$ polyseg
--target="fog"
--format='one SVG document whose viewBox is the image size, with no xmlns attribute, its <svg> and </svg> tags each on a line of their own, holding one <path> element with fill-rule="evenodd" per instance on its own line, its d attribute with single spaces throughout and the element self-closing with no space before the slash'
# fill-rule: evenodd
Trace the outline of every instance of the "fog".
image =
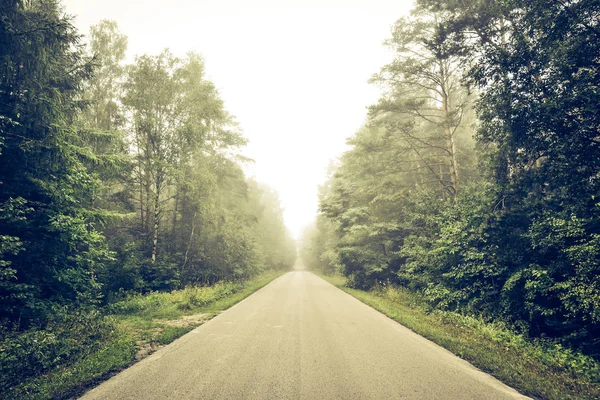
<svg viewBox="0 0 600 400">
<path fill-rule="evenodd" d="M 194 50 L 204 56 L 208 77 L 218 88 L 229 112 L 235 115 L 249 142 L 243 153 L 255 162 L 246 166 L 246 173 L 278 190 L 283 205 L 285 222 L 296 238 L 317 212 L 317 187 L 325 180 L 328 163 L 344 151 L 346 138 L 354 133 L 364 121 L 366 106 L 377 101 L 379 90 L 366 81 L 393 56 L 381 43 L 390 35 L 391 24 L 411 8 L 412 1 L 385 0 L 365 1 L 244 1 L 240 0 L 210 1 L 173 0 L 167 3 L 163 1 L 65 0 L 66 12 L 75 16 L 75 24 L 81 32 L 89 32 L 89 27 L 104 19 L 114 20 L 129 40 L 127 61 L 142 53 L 156 54 L 168 46 L 176 56 Z"/>
</svg>

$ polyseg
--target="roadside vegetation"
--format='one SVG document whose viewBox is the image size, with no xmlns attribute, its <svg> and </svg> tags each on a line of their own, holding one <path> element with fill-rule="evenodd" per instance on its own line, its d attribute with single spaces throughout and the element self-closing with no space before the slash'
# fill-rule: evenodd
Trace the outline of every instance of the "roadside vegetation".
<svg viewBox="0 0 600 400">
<path fill-rule="evenodd" d="M 329 178 L 320 190 L 320 211 L 313 226 L 305 231 L 300 248 L 302 262 L 312 270 L 347 277 L 347 290 L 524 391 L 548 398 L 598 397 L 600 346 L 600 135 L 600 66 L 598 62 L 600 5 L 597 1 L 493 1 L 417 0 L 411 14 L 397 21 L 386 44 L 394 53 L 394 59 L 373 76 L 372 81 L 382 89 L 380 100 L 369 108 L 366 125 L 348 139 L 349 148 L 332 168 Z M 418 308 L 404 307 L 416 301 Z"/>
<path fill-rule="evenodd" d="M 261 288 L 284 272 L 270 271 L 243 282 L 221 282 L 211 286 L 191 287 L 171 292 L 152 292 L 144 295 L 134 294 L 107 306 L 102 316 L 96 313 L 69 315 L 64 315 L 48 324 L 44 330 L 30 330 L 26 333 L 7 333 L 0 343 L 0 363 L 3 367 L 0 379 L 0 398 L 41 400 L 69 398 L 81 394 L 87 389 L 136 362 L 202 324 Z"/>
<path fill-rule="evenodd" d="M 322 278 L 415 332 L 445 348 L 526 395 L 541 399 L 556 400 L 579 399 L 600 399 L 600 364 L 592 358 L 564 347 L 555 341 L 530 339 L 510 329 L 509 325 L 496 321 L 491 321 L 459 313 L 432 309 L 422 297 L 410 291 L 389 285 L 379 285 L 369 291 L 354 289 L 346 286 L 347 279 L 338 275 L 327 275 L 319 274 Z"/>
<path fill-rule="evenodd" d="M 141 54 L 126 64 L 128 39 L 114 21 L 102 20 L 83 37 L 57 0 L 0 0 L 0 397 L 8 399 L 57 399 L 128 365 L 138 358 L 169 342 L 245 296 L 295 263 L 295 245 L 284 224 L 279 197 L 272 189 L 244 175 L 244 163 L 252 162 L 240 154 L 247 141 L 234 117 L 227 111 L 215 85 L 206 77 L 203 56 L 191 52 L 179 58 L 167 49 L 157 54 Z"/>
</svg>

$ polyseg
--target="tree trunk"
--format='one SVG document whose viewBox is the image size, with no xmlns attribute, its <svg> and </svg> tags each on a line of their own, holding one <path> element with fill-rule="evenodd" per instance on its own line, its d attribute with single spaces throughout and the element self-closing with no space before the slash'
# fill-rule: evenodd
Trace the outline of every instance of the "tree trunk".
<svg viewBox="0 0 600 400">
<path fill-rule="evenodd" d="M 171 231 L 172 239 L 175 243 L 176 241 L 175 235 L 177 231 L 176 225 L 177 226 L 178 217 L 179 205 L 179 185 L 175 185 L 174 205 L 172 223 Z"/>
<path fill-rule="evenodd" d="M 146 179 L 145 185 L 146 189 L 146 209 L 145 213 L 146 215 L 144 227 L 146 232 L 149 230 L 150 221 L 151 209 L 151 187 L 150 180 Z M 156 209 L 155 207 L 155 211 L 156 213 Z"/>
<path fill-rule="evenodd" d="M 439 178 L 440 182 L 444 182 L 444 174 L 443 165 L 441 162 L 439 165 L 439 172 L 440 176 Z M 442 197 L 445 202 L 447 199 L 447 190 L 444 189 L 442 192 Z"/>
<path fill-rule="evenodd" d="M 456 145 L 449 118 L 449 102 L 446 81 L 447 79 L 442 62 L 440 62 L 440 74 L 442 86 L 442 114 L 444 134 L 447 142 L 447 148 L 450 156 L 449 159 L 449 171 L 452 188 L 455 196 L 458 194 L 459 186 L 458 168 L 456 154 Z"/>
<path fill-rule="evenodd" d="M 138 167 L 139 187 L 139 191 L 140 213 L 140 225 L 142 232 L 144 229 L 144 210 L 143 189 L 144 189 L 143 185 L 142 170 L 141 163 L 138 158 Z"/>
<path fill-rule="evenodd" d="M 197 212 L 195 212 L 192 221 L 192 227 L 189 239 L 184 258 L 184 262 L 182 266 L 182 272 L 183 272 L 185 268 L 188 261 L 188 257 L 189 253 L 191 247 L 195 229 L 195 223 Z"/>
<path fill-rule="evenodd" d="M 153 265 L 156 261 L 157 255 L 157 247 L 159 235 L 160 210 L 159 197 L 159 191 L 157 187 L 157 192 L 155 196 L 154 207 L 154 216 L 153 237 L 152 260 Z"/>
</svg>

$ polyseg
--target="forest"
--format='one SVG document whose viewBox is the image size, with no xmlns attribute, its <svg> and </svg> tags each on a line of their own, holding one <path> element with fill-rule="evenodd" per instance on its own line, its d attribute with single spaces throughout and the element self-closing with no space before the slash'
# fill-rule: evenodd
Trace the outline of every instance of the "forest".
<svg viewBox="0 0 600 400">
<path fill-rule="evenodd" d="M 398 20 L 385 44 L 394 52 L 393 60 L 372 77 L 371 82 L 383 90 L 379 101 L 368 108 L 367 123 L 347 141 L 351 148 L 331 168 L 328 181 L 320 187 L 320 214 L 303 236 L 300 253 L 305 265 L 328 274 L 337 273 L 347 276 L 350 287 L 366 290 L 392 285 L 415 293 L 433 309 L 453 311 L 491 321 L 502 321 L 530 339 L 543 338 L 599 359 L 600 355 L 600 28 L 600 3 L 593 0 L 569 1 L 539 1 L 419 0 L 411 14 Z"/>
<path fill-rule="evenodd" d="M 207 73 L 204 57 L 192 51 L 181 57 L 168 50 L 129 58 L 128 40 L 115 21 L 105 20 L 80 33 L 59 0 L 0 0 L 0 398 L 68 399 L 135 362 L 141 347 L 164 345 L 203 323 L 171 327 L 169 320 L 189 315 L 211 318 L 292 268 L 296 260 L 296 244 L 285 225 L 281 200 L 271 187 L 247 176 L 246 166 L 254 161 L 242 155 L 248 140 Z M 397 20 L 385 44 L 394 57 L 369 79 L 382 93 L 378 101 L 367 107 L 364 125 L 346 141 L 350 149 L 330 164 L 326 182 L 319 187 L 319 213 L 298 242 L 298 254 L 305 267 L 332 279 L 344 277 L 339 286 L 357 296 L 389 290 L 417 299 L 429 316 L 439 312 L 505 327 L 543 353 L 546 342 L 559 349 L 543 371 L 564 368 L 572 380 L 547 398 L 563 398 L 562 388 L 577 392 L 577 381 L 591 387 L 589 399 L 599 393 L 600 327 L 600 2 L 596 0 L 417 0 L 411 13 Z M 524 393 L 538 393 L 522 384 Z"/>
<path fill-rule="evenodd" d="M 132 295 L 226 282 L 243 282 L 265 271 L 289 269 L 296 259 L 295 245 L 284 224 L 279 196 L 269 187 L 245 176 L 243 166 L 252 161 L 242 156 L 240 150 L 247 143 L 234 117 L 228 113 L 215 85 L 205 77 L 204 59 L 194 52 L 178 58 L 167 49 L 159 54 L 139 54 L 131 64 L 125 63 L 128 41 L 114 21 L 102 20 L 83 37 L 57 0 L 0 0 L 0 359 L 2 366 L 0 394 L 10 385 L 81 356 L 81 347 L 96 346 L 114 332 L 102 318 L 105 308 Z"/>
</svg>

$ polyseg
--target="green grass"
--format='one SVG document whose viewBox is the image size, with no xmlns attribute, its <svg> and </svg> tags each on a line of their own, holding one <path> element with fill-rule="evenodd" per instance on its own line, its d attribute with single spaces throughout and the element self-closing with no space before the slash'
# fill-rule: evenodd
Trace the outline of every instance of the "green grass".
<svg viewBox="0 0 600 400">
<path fill-rule="evenodd" d="M 177 291 L 161 293 L 155 292 L 144 295 L 133 295 L 106 308 L 108 315 L 94 319 L 80 319 L 89 325 L 91 329 L 81 329 L 77 336 L 63 334 L 65 341 L 51 347 L 46 343 L 58 340 L 54 332 L 38 331 L 15 337 L 7 337 L 0 345 L 0 371 L 3 375 L 0 381 L 0 398 L 41 400 L 74 398 L 162 346 L 166 345 L 257 291 L 285 272 L 269 271 L 242 283 L 220 283 L 206 287 L 190 287 Z M 93 334 L 96 329 L 102 329 L 106 332 L 101 343 L 96 342 L 93 349 L 77 349 L 77 341 L 94 341 Z M 33 373 L 28 377 L 20 379 L 22 369 L 18 364 L 32 358 L 31 354 L 38 357 L 35 361 L 28 360 L 28 370 L 39 368 L 40 373 Z M 72 356 L 61 361 L 47 361 L 55 356 L 57 350 Z M 66 328 L 58 327 L 56 332 L 65 332 Z M 45 344 L 40 346 L 41 338 Z"/>
<path fill-rule="evenodd" d="M 452 312 L 428 311 L 421 299 L 413 293 L 398 288 L 390 287 L 368 292 L 345 287 L 346 278 L 338 276 L 320 276 L 324 279 L 417 333 L 429 339 L 518 390 L 522 393 L 536 398 L 557 400 L 576 399 L 600 399 L 600 365 L 591 358 L 564 348 L 555 343 L 530 340 L 510 330 L 503 323 L 489 323 L 481 319 Z"/>
<path fill-rule="evenodd" d="M 133 295 L 108 307 L 120 328 L 128 332 L 133 337 L 140 347 L 167 344 L 213 317 L 217 314 L 242 300 L 284 273 L 280 271 L 271 271 L 260 275 L 246 282 L 240 283 L 225 282 L 205 287 L 191 287 L 171 292 L 156 292 L 143 295 Z M 186 320 L 182 318 L 196 315 L 199 318 Z M 172 326 L 182 321 L 184 324 Z"/>
<path fill-rule="evenodd" d="M 157 342 L 162 345 L 166 345 L 187 333 L 194 328 L 190 326 L 167 326 L 156 338 Z"/>
<path fill-rule="evenodd" d="M 127 367 L 131 364 L 135 356 L 135 343 L 130 336 L 123 331 L 119 331 L 105 343 L 102 349 L 72 364 L 63 365 L 46 373 L 25 381 L 18 386 L 7 392 L 7 398 L 37 400 L 60 399 L 83 394 L 85 389 L 110 377 L 114 372 Z"/>
</svg>

